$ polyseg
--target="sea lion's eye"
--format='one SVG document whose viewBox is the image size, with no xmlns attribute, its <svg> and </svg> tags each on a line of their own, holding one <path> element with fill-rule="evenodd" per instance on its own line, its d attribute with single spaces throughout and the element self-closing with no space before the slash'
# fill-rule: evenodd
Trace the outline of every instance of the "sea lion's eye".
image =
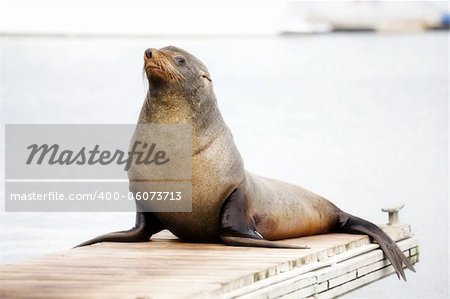
<svg viewBox="0 0 450 299">
<path fill-rule="evenodd" d="M 184 58 L 180 56 L 178 56 L 174 57 L 174 58 L 177 63 L 177 64 L 182 65 L 186 63 L 185 58 Z"/>
</svg>

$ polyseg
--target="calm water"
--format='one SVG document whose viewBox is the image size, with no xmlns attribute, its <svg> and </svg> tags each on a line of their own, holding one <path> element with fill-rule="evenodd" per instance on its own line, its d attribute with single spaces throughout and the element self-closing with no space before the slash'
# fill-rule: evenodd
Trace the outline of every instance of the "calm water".
<svg viewBox="0 0 450 299">
<path fill-rule="evenodd" d="M 344 34 L 288 38 L 162 39 L 117 39 L 1 38 L 1 123 L 135 123 L 147 87 L 142 77 L 142 54 L 147 47 L 160 47 L 172 44 L 189 50 L 203 60 L 210 70 L 221 109 L 249 170 L 262 175 L 286 180 L 306 187 L 330 199 L 344 210 L 379 223 L 385 223 L 386 217 L 379 208 L 405 202 L 401 217 L 403 222 L 410 223 L 421 244 L 421 262 L 416 266 L 417 274 L 408 273 L 409 281 L 403 284 L 393 276 L 346 295 L 347 298 L 446 298 L 448 293 L 448 199 L 447 195 L 448 143 L 448 46 L 446 33 L 401 35 Z M 132 227 L 134 216 L 129 213 L 2 213 L 0 217 L 0 263 L 10 263 L 65 249 L 100 233 Z M 0 175 L 4 176 L 4 164 L 2 160 Z M 1 142 L 1 157 L 5 148 Z"/>
</svg>

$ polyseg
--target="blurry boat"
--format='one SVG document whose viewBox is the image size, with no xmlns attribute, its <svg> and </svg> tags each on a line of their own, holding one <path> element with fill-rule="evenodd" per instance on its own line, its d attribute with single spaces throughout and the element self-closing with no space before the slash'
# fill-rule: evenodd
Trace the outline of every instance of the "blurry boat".
<svg viewBox="0 0 450 299">
<path fill-rule="evenodd" d="M 286 2 L 283 20 L 280 32 L 282 34 L 325 33 L 331 32 L 350 31 L 403 32 L 413 32 L 429 30 L 449 30 L 449 10 L 447 1 L 435 2 L 427 2 L 423 1 L 415 2 L 358 1 L 347 1 L 345 2 Z"/>
</svg>

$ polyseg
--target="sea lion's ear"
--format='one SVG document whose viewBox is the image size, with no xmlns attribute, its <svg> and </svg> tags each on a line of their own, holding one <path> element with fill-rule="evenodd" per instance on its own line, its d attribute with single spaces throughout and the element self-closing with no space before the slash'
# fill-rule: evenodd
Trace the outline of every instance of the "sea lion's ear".
<svg viewBox="0 0 450 299">
<path fill-rule="evenodd" d="M 209 75 L 203 71 L 201 69 L 200 72 L 200 77 L 205 83 L 209 83 L 212 82 L 212 81 Z"/>
</svg>

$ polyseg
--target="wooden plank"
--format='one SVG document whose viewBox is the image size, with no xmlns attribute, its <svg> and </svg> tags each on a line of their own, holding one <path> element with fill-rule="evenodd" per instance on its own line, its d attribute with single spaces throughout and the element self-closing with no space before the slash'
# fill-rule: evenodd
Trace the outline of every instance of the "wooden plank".
<svg viewBox="0 0 450 299">
<path fill-rule="evenodd" d="M 224 298 L 246 298 L 257 297 L 272 298 L 274 294 L 287 294 L 293 292 L 297 297 L 301 294 L 306 294 L 306 296 L 319 292 L 320 287 L 326 284 L 327 288 L 331 288 L 356 278 L 358 269 L 362 267 L 371 265 L 381 260 L 384 266 L 389 265 L 389 261 L 383 261 L 384 257 L 382 251 L 378 249 L 378 245 L 370 244 L 360 248 L 329 258 L 329 261 L 317 262 L 309 266 L 304 266 L 265 280 L 257 282 L 249 286 L 241 288 L 225 294 Z M 417 241 L 413 239 L 408 239 L 398 243 L 399 247 L 404 250 L 407 256 L 410 248 L 417 245 Z M 361 254 L 357 256 L 348 254 L 358 250 Z M 381 266 L 375 269 L 383 268 Z"/>
<path fill-rule="evenodd" d="M 263 296 L 267 298 L 274 298 L 290 294 L 304 297 L 329 291 L 330 279 L 338 289 L 338 282 L 345 284 L 353 278 L 348 273 L 362 269 L 368 273 L 360 278 L 372 275 L 374 269 L 385 266 L 382 254 L 377 244 L 371 244 L 368 237 L 360 235 L 332 234 L 285 240 L 286 244 L 309 244 L 311 250 L 235 247 L 218 244 L 195 244 L 181 242 L 168 233 L 164 231 L 150 242 L 140 243 L 104 243 L 82 248 L 75 249 L 11 265 L 0 266 L 0 298 L 187 298 L 202 298 L 221 297 L 226 298 Z M 408 253 L 419 253 L 415 248 L 416 243 L 406 240 L 398 243 L 406 248 Z"/>
</svg>

